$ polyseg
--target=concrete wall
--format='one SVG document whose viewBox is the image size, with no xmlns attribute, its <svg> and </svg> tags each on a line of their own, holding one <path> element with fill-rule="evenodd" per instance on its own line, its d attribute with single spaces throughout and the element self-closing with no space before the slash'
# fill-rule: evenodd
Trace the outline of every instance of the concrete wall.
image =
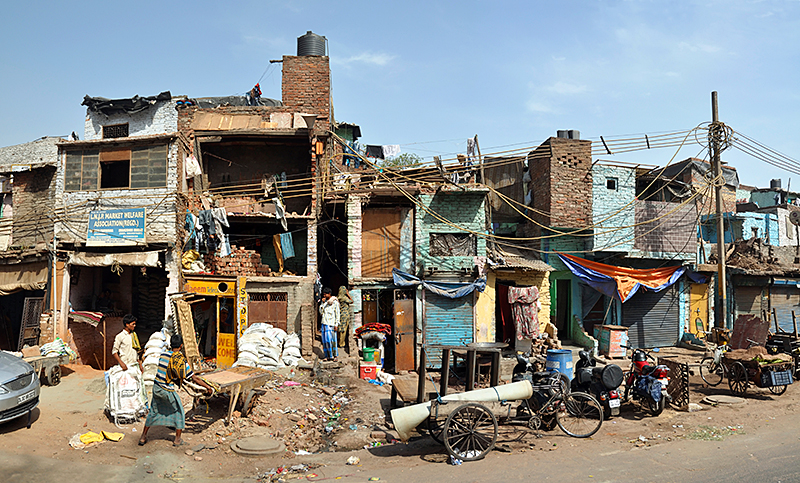
<svg viewBox="0 0 800 483">
<path fill-rule="evenodd" d="M 87 109 L 84 136 L 85 140 L 95 140 L 102 139 L 102 126 L 129 123 L 129 137 L 178 132 L 178 114 L 175 99 L 168 101 L 160 101 L 153 106 L 140 112 L 131 114 L 127 113 L 121 113 L 108 116 L 104 114 Z"/>
<path fill-rule="evenodd" d="M 628 251 L 633 248 L 634 236 L 636 184 L 635 169 L 597 164 L 592 169 L 592 192 L 594 236 L 594 250 Z M 613 189 L 607 188 L 609 180 L 613 180 L 617 188 Z"/>
<path fill-rule="evenodd" d="M 419 198 L 422 205 L 442 218 L 460 227 L 480 233 L 486 233 L 486 224 L 485 211 L 486 193 L 482 191 L 462 191 L 441 191 L 435 194 L 420 194 Z M 449 271 L 474 268 L 475 264 L 474 256 L 430 256 L 430 233 L 466 233 L 460 229 L 442 222 L 424 209 L 420 208 L 416 210 L 416 228 L 417 270 L 421 271 L 433 267 L 440 271 Z M 477 239 L 477 247 L 476 256 L 486 256 L 486 239 L 473 234 Z"/>
</svg>

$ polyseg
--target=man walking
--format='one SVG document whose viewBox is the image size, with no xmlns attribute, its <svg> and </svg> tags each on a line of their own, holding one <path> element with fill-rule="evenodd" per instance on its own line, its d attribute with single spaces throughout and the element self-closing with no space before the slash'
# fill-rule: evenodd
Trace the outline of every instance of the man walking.
<svg viewBox="0 0 800 483">
<path fill-rule="evenodd" d="M 337 328 L 340 322 L 340 307 L 339 302 L 336 297 L 332 295 L 332 291 L 329 287 L 325 287 L 322 293 L 323 298 L 320 304 L 319 311 L 321 315 L 321 321 L 322 329 L 321 334 L 324 356 L 324 360 L 329 361 L 334 361 L 338 360 L 337 339 Z"/>
</svg>

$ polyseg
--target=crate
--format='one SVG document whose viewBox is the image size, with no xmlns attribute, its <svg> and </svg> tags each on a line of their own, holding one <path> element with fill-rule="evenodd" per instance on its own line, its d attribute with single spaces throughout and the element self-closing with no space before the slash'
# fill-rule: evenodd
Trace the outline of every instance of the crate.
<svg viewBox="0 0 800 483">
<path fill-rule="evenodd" d="M 791 385 L 793 382 L 792 371 L 788 370 L 786 371 L 762 371 L 761 376 L 761 387 L 769 387 L 785 385 Z"/>
</svg>

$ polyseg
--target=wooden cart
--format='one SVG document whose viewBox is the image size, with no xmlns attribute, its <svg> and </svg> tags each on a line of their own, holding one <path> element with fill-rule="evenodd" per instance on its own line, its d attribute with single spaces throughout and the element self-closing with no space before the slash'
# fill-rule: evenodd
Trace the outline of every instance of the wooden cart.
<svg viewBox="0 0 800 483">
<path fill-rule="evenodd" d="M 45 380 L 49 386 L 55 386 L 59 384 L 61 380 L 61 365 L 69 363 L 69 357 L 66 353 L 61 355 L 39 356 L 25 357 L 24 361 L 31 365 L 34 369 L 35 373 L 39 376 L 41 380 Z"/>
<path fill-rule="evenodd" d="M 760 388 L 768 388 L 774 395 L 780 395 L 786 392 L 788 385 L 793 383 L 792 373 L 794 362 L 784 362 L 769 364 L 763 364 L 753 360 L 739 360 L 725 357 L 726 352 L 721 361 L 725 368 L 728 375 L 728 381 L 731 391 L 738 396 L 743 396 L 751 385 Z"/>
<path fill-rule="evenodd" d="M 228 369 L 222 369 L 200 375 L 203 380 L 213 387 L 217 393 L 226 393 L 230 394 L 230 402 L 225 422 L 227 424 L 230 420 L 240 394 L 246 394 L 241 415 L 245 416 L 250 409 L 256 395 L 263 391 L 260 388 L 273 377 L 273 373 L 259 368 L 248 367 L 244 366 L 238 366 Z"/>
</svg>

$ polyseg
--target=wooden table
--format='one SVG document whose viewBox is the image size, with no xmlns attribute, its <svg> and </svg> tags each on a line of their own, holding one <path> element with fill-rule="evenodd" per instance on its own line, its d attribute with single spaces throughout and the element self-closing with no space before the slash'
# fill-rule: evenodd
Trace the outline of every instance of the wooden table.
<svg viewBox="0 0 800 483">
<path fill-rule="evenodd" d="M 221 370 L 216 370 L 212 372 L 200 375 L 199 377 L 214 387 L 220 393 L 229 393 L 231 396 L 227 416 L 225 421 L 226 425 L 230 420 L 240 394 L 245 393 L 247 394 L 241 415 L 245 416 L 249 409 L 254 396 L 260 392 L 259 388 L 273 377 L 272 372 L 257 368 L 242 366 L 238 366 L 229 369 Z"/>
<path fill-rule="evenodd" d="M 423 402 L 428 399 L 431 394 L 436 392 L 435 387 L 431 381 L 423 379 L 424 385 L 420 384 L 418 375 L 413 374 L 397 376 L 392 380 L 392 387 L 390 403 L 392 408 L 397 407 L 397 400 L 398 394 L 404 402 Z M 418 393 L 421 385 L 423 389 L 422 399 Z"/>
<path fill-rule="evenodd" d="M 448 387 L 450 372 L 450 360 L 452 356 L 456 354 L 463 355 L 466 359 L 467 370 L 466 379 L 466 391 L 474 390 L 476 376 L 477 362 L 478 355 L 488 355 L 491 357 L 490 380 L 490 386 L 494 387 L 499 384 L 500 374 L 500 358 L 502 349 L 495 347 L 478 347 L 447 345 L 432 345 L 427 347 L 433 350 L 442 350 L 442 359 L 440 389 L 439 396 L 446 396 Z M 420 377 L 419 381 L 417 402 L 422 402 L 419 396 L 424 393 L 424 385 L 426 374 L 426 351 L 420 351 Z"/>
</svg>

